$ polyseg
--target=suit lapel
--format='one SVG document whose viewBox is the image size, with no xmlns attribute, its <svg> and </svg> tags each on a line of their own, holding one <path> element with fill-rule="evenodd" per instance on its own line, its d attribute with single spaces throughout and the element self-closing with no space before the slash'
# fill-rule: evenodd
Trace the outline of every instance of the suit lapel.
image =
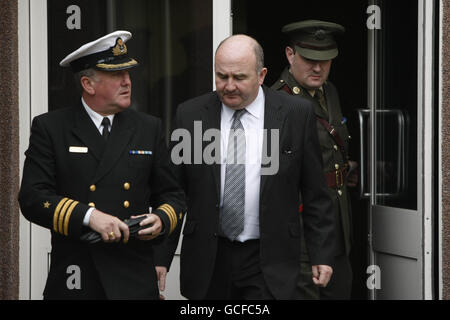
<svg viewBox="0 0 450 320">
<path fill-rule="evenodd" d="M 273 152 L 281 153 L 281 150 L 275 150 L 271 144 L 271 130 L 279 130 L 279 136 L 280 140 L 279 143 L 278 148 L 282 148 L 280 144 L 281 140 L 282 127 L 284 122 L 285 116 L 280 99 L 278 98 L 272 90 L 264 86 L 263 86 L 265 97 L 264 122 L 264 129 L 266 130 L 263 139 L 263 156 L 271 156 Z M 268 175 L 261 175 L 260 196 L 262 200 L 265 186 L 269 177 Z"/>
<path fill-rule="evenodd" d="M 221 103 L 216 93 L 213 93 L 212 99 L 211 103 L 206 104 L 202 114 L 202 119 L 203 133 L 209 129 L 220 129 L 221 115 Z M 209 167 L 211 167 L 211 169 L 218 198 L 220 200 L 220 178 L 221 174 L 220 171 L 221 167 L 220 163 L 215 163 Z M 221 159 L 221 152 L 220 146 L 218 152 Z M 219 146 L 221 145 L 221 141 L 219 141 Z"/>
<path fill-rule="evenodd" d="M 88 148 L 88 152 L 91 154 L 99 161 L 101 160 L 105 145 L 104 141 L 100 134 L 98 130 L 89 116 L 82 106 L 76 109 L 75 114 L 75 125 L 72 130 L 75 136 L 77 136 Z"/>
<path fill-rule="evenodd" d="M 95 175 L 93 183 L 95 183 L 108 173 L 123 154 L 123 150 L 125 149 L 133 135 L 134 131 L 133 123 L 130 114 L 126 110 L 115 115 L 112 128 L 104 150 L 102 158 L 97 171 Z"/>
</svg>

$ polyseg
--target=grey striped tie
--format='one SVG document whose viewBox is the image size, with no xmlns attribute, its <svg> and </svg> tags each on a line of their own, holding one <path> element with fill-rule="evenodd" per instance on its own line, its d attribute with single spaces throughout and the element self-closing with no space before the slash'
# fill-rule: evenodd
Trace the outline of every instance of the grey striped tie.
<svg viewBox="0 0 450 320">
<path fill-rule="evenodd" d="M 223 205 L 222 212 L 220 218 L 220 224 L 223 235 L 231 240 L 235 240 L 238 235 L 244 230 L 245 192 L 245 159 L 246 151 L 245 132 L 240 120 L 241 116 L 245 113 L 245 109 L 235 111 L 233 118 L 234 118 L 229 135 L 227 150 L 227 162 L 226 166 Z"/>
</svg>

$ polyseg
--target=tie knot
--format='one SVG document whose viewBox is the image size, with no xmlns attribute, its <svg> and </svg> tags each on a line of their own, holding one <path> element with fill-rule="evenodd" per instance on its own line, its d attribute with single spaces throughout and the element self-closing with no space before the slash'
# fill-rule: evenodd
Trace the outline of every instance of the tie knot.
<svg viewBox="0 0 450 320">
<path fill-rule="evenodd" d="M 104 117 L 101 123 L 104 127 L 109 128 L 110 124 L 110 119 L 108 117 Z"/>
<path fill-rule="evenodd" d="M 323 94 L 322 90 L 318 89 L 317 90 L 316 88 L 314 97 L 318 99 L 319 99 L 323 98 Z"/>
<path fill-rule="evenodd" d="M 246 111 L 246 109 L 239 109 L 241 110 L 236 110 L 233 115 L 234 119 L 236 120 L 240 120 L 240 119 Z"/>
</svg>

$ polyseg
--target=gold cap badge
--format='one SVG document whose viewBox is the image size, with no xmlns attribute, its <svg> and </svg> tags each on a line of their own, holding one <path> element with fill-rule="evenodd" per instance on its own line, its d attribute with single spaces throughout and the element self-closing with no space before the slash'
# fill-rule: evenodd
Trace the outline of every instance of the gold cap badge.
<svg viewBox="0 0 450 320">
<path fill-rule="evenodd" d="M 113 56 L 118 56 L 122 55 L 127 54 L 127 48 L 125 44 L 121 38 L 120 37 L 116 39 L 116 44 L 112 49 L 112 53 L 115 55 Z"/>
</svg>

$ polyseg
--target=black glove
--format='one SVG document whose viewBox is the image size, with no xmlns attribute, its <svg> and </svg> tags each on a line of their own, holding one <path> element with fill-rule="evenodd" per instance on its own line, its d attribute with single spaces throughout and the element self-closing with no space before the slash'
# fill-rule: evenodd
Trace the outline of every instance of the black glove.
<svg viewBox="0 0 450 320">
<path fill-rule="evenodd" d="M 129 238 L 137 238 L 138 236 L 138 232 L 141 230 L 151 227 L 154 224 L 149 224 L 144 226 L 140 226 L 139 223 L 148 217 L 145 215 L 143 216 L 137 217 L 124 220 L 124 223 L 128 225 L 129 231 Z M 90 243 L 96 243 L 102 240 L 102 239 L 101 235 L 97 232 L 93 230 L 92 230 L 80 236 L 80 240 Z"/>
</svg>

